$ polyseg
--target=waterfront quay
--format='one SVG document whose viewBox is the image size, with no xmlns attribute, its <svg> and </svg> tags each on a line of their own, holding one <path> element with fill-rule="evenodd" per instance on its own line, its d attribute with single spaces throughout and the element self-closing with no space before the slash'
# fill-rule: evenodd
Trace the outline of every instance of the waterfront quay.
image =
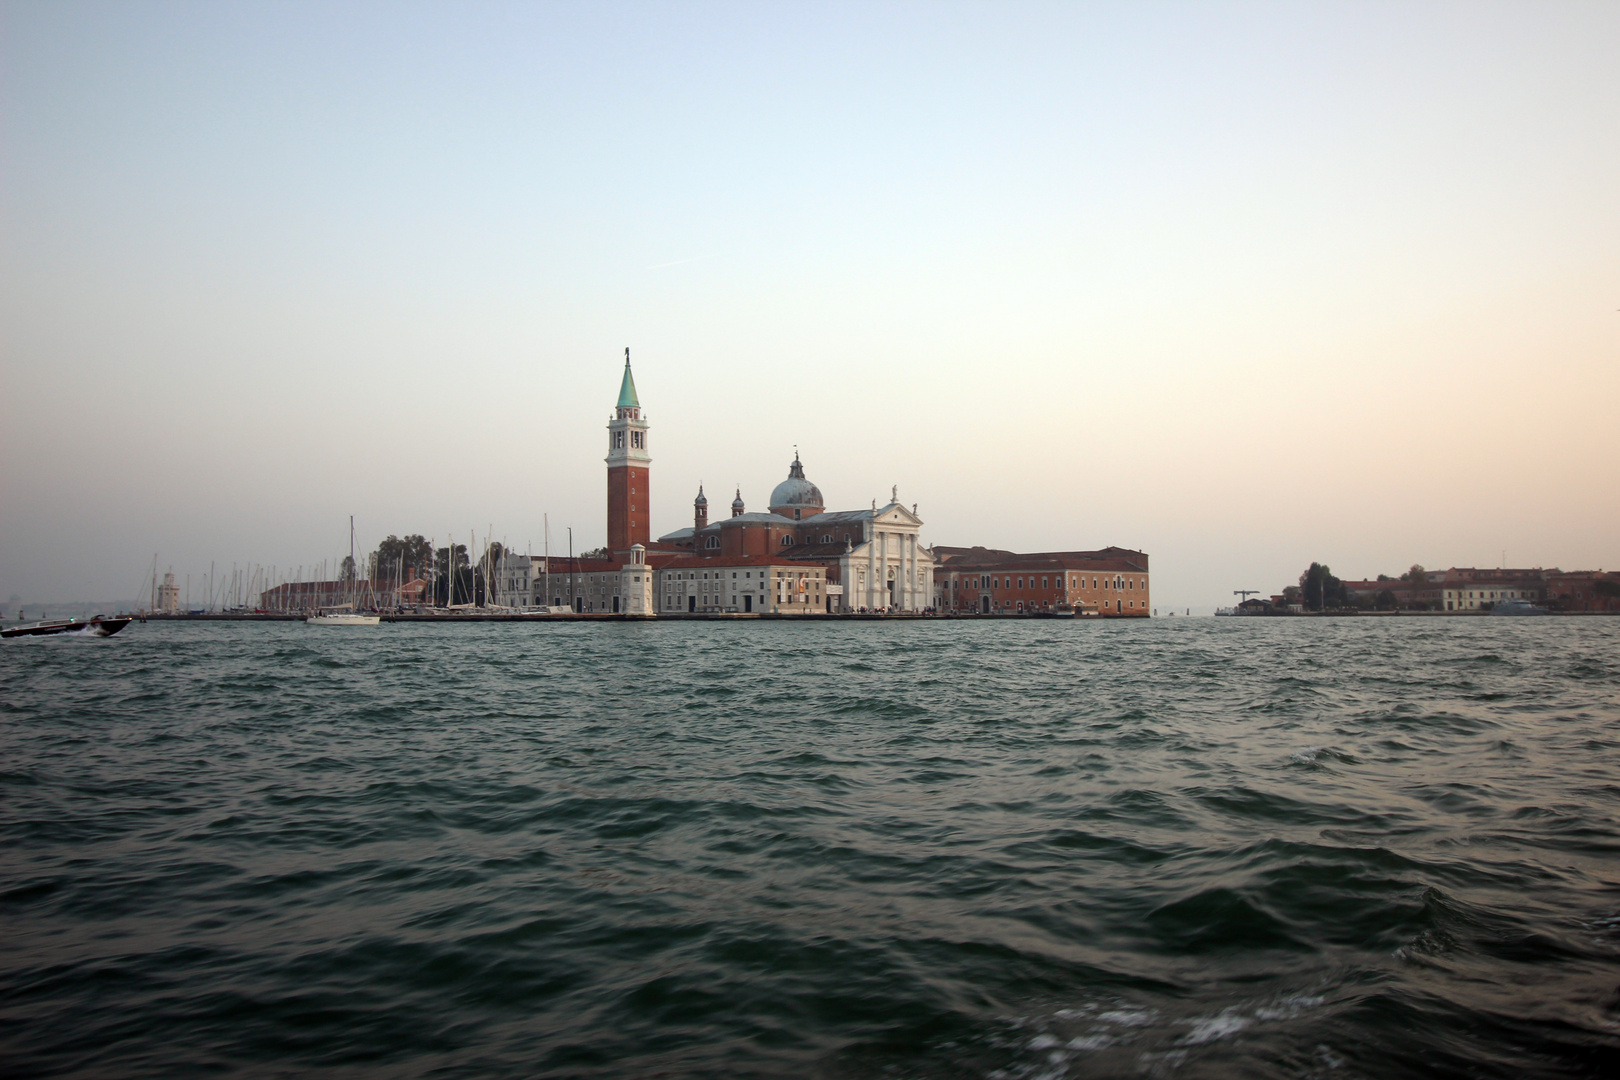
<svg viewBox="0 0 1620 1080">
<path fill-rule="evenodd" d="M 487 613 L 401 613 L 376 613 L 381 622 L 438 624 L 463 623 L 647 622 L 660 621 L 761 621 L 817 623 L 848 621 L 918 621 L 1029 620 L 1051 617 L 1040 614 L 1018 613 L 965 614 L 920 612 L 856 612 L 829 614 L 822 613 L 710 612 L 645 615 L 606 612 L 542 613 L 491 612 Z M 216 612 L 212 613 L 149 613 L 136 616 L 139 622 L 303 622 L 309 616 L 305 613 Z M 1111 616 L 1075 616 L 1074 621 L 1093 621 Z"/>
</svg>

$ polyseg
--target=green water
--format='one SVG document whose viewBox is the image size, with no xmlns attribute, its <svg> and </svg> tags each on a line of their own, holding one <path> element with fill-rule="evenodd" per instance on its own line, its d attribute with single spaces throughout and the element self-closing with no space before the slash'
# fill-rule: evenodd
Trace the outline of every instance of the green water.
<svg viewBox="0 0 1620 1080">
<path fill-rule="evenodd" d="M 473 625 L 319 629 L 296 624 L 138 624 L 110 640 L 38 639 L 0 647 L 0 1067 L 6 1076 L 695 1076 L 1048 1078 L 1093 1076 L 1494 1077 L 1620 1075 L 1620 620 L 1178 620 L 1101 623 Z"/>
</svg>

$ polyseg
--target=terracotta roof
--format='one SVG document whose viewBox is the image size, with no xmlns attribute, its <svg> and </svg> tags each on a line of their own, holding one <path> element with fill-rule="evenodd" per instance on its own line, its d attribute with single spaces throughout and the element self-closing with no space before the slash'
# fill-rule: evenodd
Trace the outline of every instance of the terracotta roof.
<svg viewBox="0 0 1620 1080">
<path fill-rule="evenodd" d="M 1074 569 L 1104 569 L 1140 572 L 1148 572 L 1148 556 L 1144 553 L 1116 546 L 1094 551 L 1067 551 L 1020 553 L 980 547 L 965 548 L 936 545 L 932 549 L 946 570 L 966 569 L 979 567 L 1001 569 L 1009 565 L 1061 566 Z"/>
<path fill-rule="evenodd" d="M 807 544 L 801 544 L 782 549 L 781 556 L 786 559 L 823 559 L 833 557 L 842 557 L 848 549 L 843 541 L 840 539 L 834 542 Z"/>
<path fill-rule="evenodd" d="M 658 569 L 726 569 L 738 567 L 773 566 L 789 566 L 793 560 L 780 556 L 717 556 L 710 558 L 687 556 L 671 560 L 661 565 Z"/>
<path fill-rule="evenodd" d="M 1126 559 L 1095 559 L 1079 558 L 1014 556 L 1009 559 L 991 562 L 966 562 L 952 561 L 936 568 L 936 573 L 1004 573 L 1055 572 L 1059 571 L 1147 573 L 1145 567 Z"/>
<path fill-rule="evenodd" d="M 628 560 L 601 560 L 571 559 L 566 556 L 551 556 L 550 561 L 550 576 L 566 575 L 571 571 L 581 574 L 592 573 L 618 572 Z M 546 560 L 542 557 L 535 557 L 535 561 L 543 565 Z"/>
</svg>

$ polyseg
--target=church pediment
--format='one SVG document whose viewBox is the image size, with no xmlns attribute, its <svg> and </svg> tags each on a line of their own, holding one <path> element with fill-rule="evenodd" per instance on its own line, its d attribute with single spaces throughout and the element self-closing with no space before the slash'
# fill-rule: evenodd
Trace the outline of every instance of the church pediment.
<svg viewBox="0 0 1620 1080">
<path fill-rule="evenodd" d="M 901 524 L 916 527 L 920 527 L 923 523 L 921 518 L 907 508 L 897 503 L 892 503 L 876 511 L 873 519 L 880 524 Z"/>
</svg>

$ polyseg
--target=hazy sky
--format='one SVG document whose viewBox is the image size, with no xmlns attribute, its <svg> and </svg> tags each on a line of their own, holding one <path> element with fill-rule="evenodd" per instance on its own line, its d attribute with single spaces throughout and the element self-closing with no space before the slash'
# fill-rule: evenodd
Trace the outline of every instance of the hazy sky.
<svg viewBox="0 0 1620 1080">
<path fill-rule="evenodd" d="M 1237 587 L 1279 589 L 1315 558 L 1347 577 L 1447 565 L 1620 565 L 1620 4 L 433 4 L 0 4 L 0 599 L 133 597 L 151 560 L 198 578 L 210 563 L 309 564 L 345 553 L 351 512 L 367 549 L 385 533 L 482 534 L 540 551 L 543 513 L 581 549 L 604 541 L 605 431 L 627 345 L 651 421 L 654 534 L 688 525 L 698 482 L 723 506 L 736 484 L 758 510 L 798 449 L 833 509 L 862 507 L 894 485 L 925 519 L 924 541 L 1032 550 L 1126 544 L 1151 553 L 1157 605 L 1211 607 Z"/>
</svg>

